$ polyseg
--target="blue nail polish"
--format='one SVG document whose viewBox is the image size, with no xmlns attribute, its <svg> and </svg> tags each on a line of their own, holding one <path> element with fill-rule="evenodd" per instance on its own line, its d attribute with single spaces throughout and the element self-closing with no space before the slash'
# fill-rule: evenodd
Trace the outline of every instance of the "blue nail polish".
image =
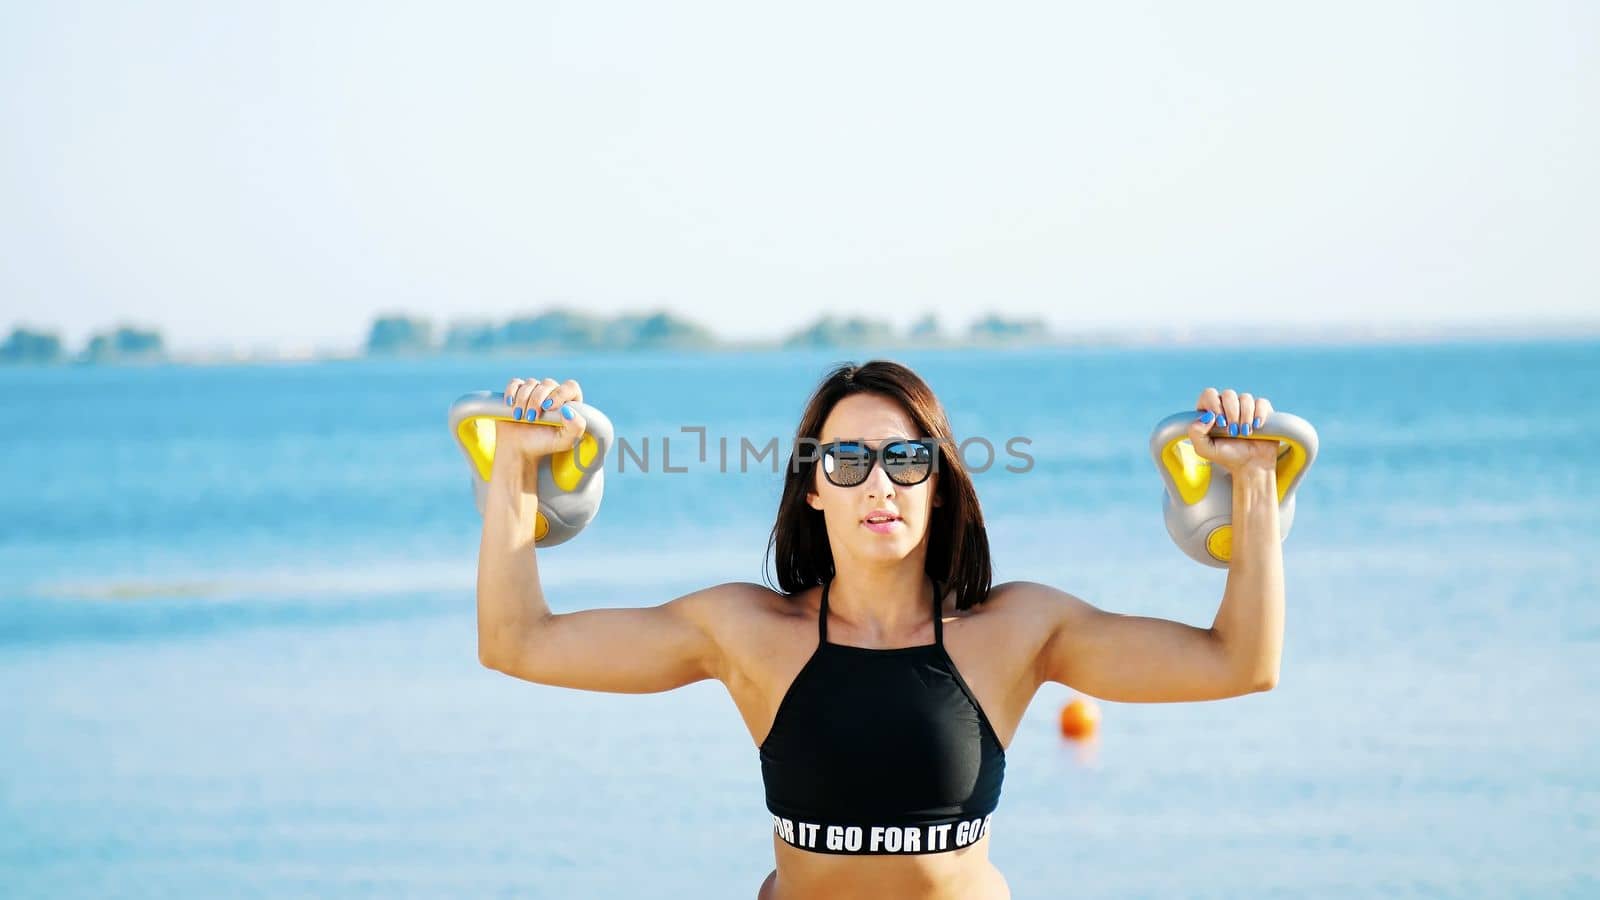
<svg viewBox="0 0 1600 900">
<path fill-rule="evenodd" d="M 1229 434 L 1232 438 L 1238 436 L 1239 432 L 1239 425 L 1235 423 L 1229 426 Z"/>
<path fill-rule="evenodd" d="M 572 419 L 574 415 L 572 408 L 564 405 L 561 409 L 561 414 L 567 419 Z"/>
<path fill-rule="evenodd" d="M 1258 429 L 1261 425 L 1261 421 L 1262 421 L 1260 417 L 1256 417 L 1253 421 L 1252 425 L 1252 429 Z"/>
<path fill-rule="evenodd" d="M 1198 421 L 1208 425 L 1212 423 L 1216 417 L 1215 414 L 1209 411 L 1206 411 L 1198 417 Z"/>
<path fill-rule="evenodd" d="M 553 398 L 547 397 L 543 402 L 541 408 L 544 409 L 550 409 L 553 405 Z"/>
<path fill-rule="evenodd" d="M 523 409 L 520 407 L 516 407 L 514 413 L 515 419 L 520 421 L 523 417 Z"/>
<path fill-rule="evenodd" d="M 1217 424 L 1221 427 L 1227 427 L 1228 423 L 1225 413 L 1218 416 L 1218 422 Z"/>
</svg>

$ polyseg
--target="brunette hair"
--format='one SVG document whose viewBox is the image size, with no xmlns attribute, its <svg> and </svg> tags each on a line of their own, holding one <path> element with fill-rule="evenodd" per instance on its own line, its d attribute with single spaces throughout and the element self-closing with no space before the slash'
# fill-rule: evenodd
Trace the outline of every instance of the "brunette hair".
<svg viewBox="0 0 1600 900">
<path fill-rule="evenodd" d="M 874 394 L 898 402 L 922 433 L 907 437 L 927 437 L 937 440 L 936 494 L 941 503 L 931 508 L 925 573 L 957 594 L 957 608 L 965 610 L 987 599 L 992 580 L 991 559 L 983 517 L 972 481 L 962 462 L 943 409 L 925 381 L 906 366 L 887 360 L 872 360 L 860 365 L 841 363 L 824 376 L 805 407 L 789 457 L 781 499 L 768 544 L 781 590 L 789 596 L 833 578 L 835 570 L 823 514 L 806 503 L 806 494 L 813 488 L 823 423 L 838 401 L 853 394 Z"/>
</svg>

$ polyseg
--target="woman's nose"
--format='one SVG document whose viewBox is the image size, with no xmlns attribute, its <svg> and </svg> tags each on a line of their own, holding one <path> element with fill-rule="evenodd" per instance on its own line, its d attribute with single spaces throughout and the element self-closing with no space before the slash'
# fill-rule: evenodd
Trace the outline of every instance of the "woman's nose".
<svg viewBox="0 0 1600 900">
<path fill-rule="evenodd" d="M 893 494 L 895 486 L 894 482 L 888 476 L 882 464 L 880 463 L 873 466 L 869 473 L 866 484 L 869 497 L 886 497 Z"/>
</svg>

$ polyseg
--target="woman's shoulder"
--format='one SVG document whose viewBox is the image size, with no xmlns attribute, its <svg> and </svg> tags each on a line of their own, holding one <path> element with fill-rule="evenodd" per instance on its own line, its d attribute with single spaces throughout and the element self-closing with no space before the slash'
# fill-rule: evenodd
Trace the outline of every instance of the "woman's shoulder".
<svg viewBox="0 0 1600 900">
<path fill-rule="evenodd" d="M 1059 615 L 1064 605 L 1069 606 L 1081 601 L 1069 593 L 1046 584 L 1032 581 L 1012 581 L 992 586 L 985 600 L 967 611 L 967 615 L 989 616 L 996 620 L 1018 620 L 1028 623 L 1050 620 Z"/>
<path fill-rule="evenodd" d="M 763 584 L 742 581 L 718 584 L 697 592 L 704 612 L 720 623 L 722 631 L 747 631 L 752 628 L 770 627 L 774 624 L 815 615 L 814 609 L 807 613 L 807 595 L 816 589 L 808 589 L 792 594 L 785 594 Z"/>
<path fill-rule="evenodd" d="M 789 595 L 754 582 L 729 582 L 706 589 L 705 620 L 714 639 L 737 671 L 749 672 L 763 669 L 775 659 L 783 658 L 808 638 L 814 642 L 816 609 L 815 587 Z"/>
<path fill-rule="evenodd" d="M 810 589 L 791 594 L 785 594 L 763 584 L 745 581 L 717 583 L 698 592 L 705 597 L 707 603 L 724 607 L 730 612 L 741 610 L 761 610 L 782 611 L 795 607 Z"/>
</svg>

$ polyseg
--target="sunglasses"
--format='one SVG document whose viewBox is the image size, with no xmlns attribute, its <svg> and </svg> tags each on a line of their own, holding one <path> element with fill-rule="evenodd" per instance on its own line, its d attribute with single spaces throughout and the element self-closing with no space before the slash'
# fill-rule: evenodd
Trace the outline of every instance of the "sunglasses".
<svg viewBox="0 0 1600 900">
<path fill-rule="evenodd" d="M 820 459 L 824 475 L 830 483 L 842 487 L 853 487 L 865 481 L 874 465 L 881 460 L 885 472 L 896 485 L 909 486 L 923 483 L 936 468 L 937 442 L 932 439 L 897 439 L 885 443 L 876 450 L 859 441 L 837 441 L 823 446 Z"/>
</svg>

